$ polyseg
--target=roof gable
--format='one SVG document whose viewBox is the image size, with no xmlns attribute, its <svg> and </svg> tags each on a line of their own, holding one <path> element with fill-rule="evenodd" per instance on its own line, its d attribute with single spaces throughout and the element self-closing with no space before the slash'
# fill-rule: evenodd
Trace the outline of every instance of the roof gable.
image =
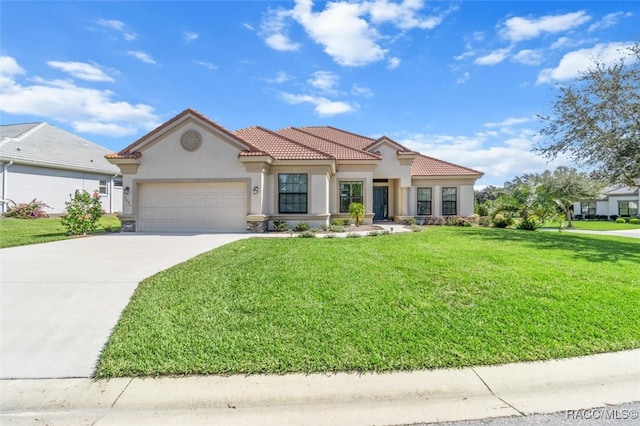
<svg viewBox="0 0 640 426">
<path fill-rule="evenodd" d="M 146 147 L 154 143 L 181 126 L 190 121 L 194 122 L 216 134 L 229 143 L 236 146 L 240 150 L 247 150 L 254 151 L 258 150 L 257 148 L 228 130 L 196 111 L 189 108 L 174 117 L 150 132 L 140 138 L 116 154 L 107 155 L 107 158 L 115 159 L 122 158 L 139 158 Z"/>
</svg>

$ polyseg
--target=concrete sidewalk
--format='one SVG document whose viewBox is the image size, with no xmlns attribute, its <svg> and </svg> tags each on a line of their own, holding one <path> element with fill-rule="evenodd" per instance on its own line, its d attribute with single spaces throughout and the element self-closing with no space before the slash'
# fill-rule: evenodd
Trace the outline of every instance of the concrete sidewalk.
<svg viewBox="0 0 640 426">
<path fill-rule="evenodd" d="M 152 424 L 299 425 L 340 425 L 403 424 L 524 415 L 591 408 L 640 400 L 640 350 L 621 352 L 545 362 L 521 363 L 498 366 L 382 374 L 359 374 L 204 377 L 92 380 L 84 379 L 41 380 L 5 380 L 0 382 L 2 398 L 0 420 L 1 424 L 96 425 L 133 424 L 140 425 Z"/>
</svg>

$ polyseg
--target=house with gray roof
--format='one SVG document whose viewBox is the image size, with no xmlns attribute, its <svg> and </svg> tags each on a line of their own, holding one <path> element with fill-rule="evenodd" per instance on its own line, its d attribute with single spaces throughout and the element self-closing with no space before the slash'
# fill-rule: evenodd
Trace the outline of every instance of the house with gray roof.
<svg viewBox="0 0 640 426">
<path fill-rule="evenodd" d="M 605 188 L 599 196 L 593 199 L 586 199 L 578 201 L 574 205 L 574 214 L 577 219 L 611 219 L 619 217 L 640 217 L 640 188 L 621 185 L 613 185 Z"/>
<path fill-rule="evenodd" d="M 80 189 L 91 193 L 95 191 L 99 193 L 103 209 L 107 213 L 122 212 L 122 178 L 119 168 L 107 161 L 104 156 L 111 151 L 103 147 L 44 122 L 18 124 L 0 125 L 0 204 L 1 213 L 5 213 L 10 202 L 27 203 L 35 198 L 49 205 L 48 213 L 64 213 L 65 203 Z"/>
</svg>

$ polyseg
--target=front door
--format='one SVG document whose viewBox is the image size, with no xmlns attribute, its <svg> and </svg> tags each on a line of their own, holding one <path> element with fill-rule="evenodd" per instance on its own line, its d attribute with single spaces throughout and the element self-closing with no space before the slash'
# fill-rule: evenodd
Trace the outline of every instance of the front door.
<svg viewBox="0 0 640 426">
<path fill-rule="evenodd" d="M 373 203 L 374 221 L 380 221 L 388 219 L 388 187 L 384 186 L 377 186 L 373 188 Z"/>
</svg>

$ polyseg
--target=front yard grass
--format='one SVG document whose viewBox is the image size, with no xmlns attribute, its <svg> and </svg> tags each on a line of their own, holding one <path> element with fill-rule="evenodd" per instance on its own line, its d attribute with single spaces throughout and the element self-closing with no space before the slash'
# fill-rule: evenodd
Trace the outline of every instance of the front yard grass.
<svg viewBox="0 0 640 426">
<path fill-rule="evenodd" d="M 60 218 L 23 219 L 7 218 L 0 218 L 0 248 L 10 247 L 41 243 L 61 240 L 69 238 L 64 227 L 60 223 Z M 103 232 L 109 229 L 120 229 L 120 220 L 115 215 L 105 215 L 100 218 L 99 227 L 95 232 Z"/>
<path fill-rule="evenodd" d="M 99 360 L 95 377 L 267 373 L 407 370 L 484 365 L 575 356 L 640 347 L 640 240 L 580 234 L 473 228 L 432 227 L 421 233 L 345 239 L 252 239 L 239 241 L 199 256 L 142 281 L 121 318 Z"/>
<path fill-rule="evenodd" d="M 640 229 L 640 224 L 618 223 L 611 221 L 572 221 L 573 229 L 583 230 L 604 231 L 627 230 Z M 556 222 L 549 225 L 549 227 L 558 227 L 558 223 Z M 563 226 L 566 226 L 566 222 L 564 222 Z"/>
</svg>

